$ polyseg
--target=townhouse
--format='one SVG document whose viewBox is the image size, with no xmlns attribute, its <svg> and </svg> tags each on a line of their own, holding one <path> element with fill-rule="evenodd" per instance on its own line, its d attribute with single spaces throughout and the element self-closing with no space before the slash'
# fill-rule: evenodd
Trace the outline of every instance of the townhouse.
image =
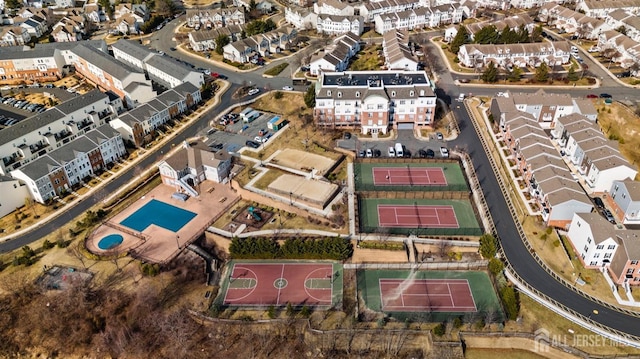
<svg viewBox="0 0 640 359">
<path fill-rule="evenodd" d="M 273 11 L 273 4 L 266 0 L 257 0 L 255 3 L 255 10 L 265 14 L 269 13 Z M 247 12 L 251 7 L 251 0 L 233 0 L 233 6 L 244 8 Z"/>
<path fill-rule="evenodd" d="M 39 16 L 34 15 L 30 17 L 23 20 L 19 20 L 14 18 L 14 24 L 18 25 L 23 28 L 26 29 L 29 34 L 33 37 L 38 38 L 42 36 L 48 31 L 49 27 L 46 20 Z"/>
<path fill-rule="evenodd" d="M 313 5 L 313 1 L 311 0 L 288 0 L 287 2 L 291 5 L 295 7 L 299 7 L 303 8 L 310 7 Z"/>
<path fill-rule="evenodd" d="M 624 224 L 640 224 L 640 182 L 629 179 L 623 180 L 614 180 L 608 194 L 610 198 L 609 204 L 613 213 L 617 218 L 621 219 Z"/>
<path fill-rule="evenodd" d="M 535 22 L 526 14 L 520 14 L 495 21 L 477 22 L 464 25 L 472 41 L 475 37 L 476 32 L 477 33 L 485 27 L 492 25 L 500 32 L 504 31 L 506 29 L 517 30 L 521 27 L 525 29 L 531 34 L 535 27 Z M 454 38 L 457 33 L 457 30 L 453 35 Z"/>
<path fill-rule="evenodd" d="M 25 28 L 18 26 L 9 26 L 5 27 L 0 27 L 0 47 L 15 46 L 23 46 L 31 40 L 31 36 Z"/>
<path fill-rule="evenodd" d="M 194 28 L 197 30 L 203 27 L 206 29 L 219 28 L 234 25 L 240 26 L 245 24 L 245 15 L 243 9 L 236 7 L 228 7 L 230 8 L 207 9 L 186 9 L 186 23 L 188 27 Z"/>
<path fill-rule="evenodd" d="M 0 157 L 2 161 L 0 165 L 0 173 L 5 174 L 26 164 L 33 160 L 62 146 L 76 137 L 105 124 L 115 115 L 115 110 L 110 101 L 108 96 L 97 90 L 93 90 L 83 95 L 77 96 L 46 111 L 27 118 L 20 122 L 20 126 L 11 126 L 0 130 Z"/>
<path fill-rule="evenodd" d="M 52 35 L 56 42 L 70 42 L 82 40 L 85 29 L 85 19 L 81 16 L 65 16 L 57 23 L 53 26 Z"/>
<path fill-rule="evenodd" d="M 576 214 L 570 225 L 567 235 L 574 250 L 586 268 L 600 269 L 611 278 L 614 283 L 623 286 L 625 290 L 629 292 L 630 286 L 640 284 L 640 231 L 634 230 L 619 230 L 596 213 L 590 214 Z"/>
<path fill-rule="evenodd" d="M 83 11 L 88 21 L 98 24 L 107 20 L 107 17 L 100 5 L 97 3 L 87 3 L 83 7 Z"/>
<path fill-rule="evenodd" d="M 71 50 L 71 57 L 70 61 L 75 67 L 77 72 L 105 90 L 111 91 L 118 95 L 130 108 L 139 103 L 145 103 L 156 97 L 156 91 L 153 90 L 151 81 L 146 79 L 144 72 L 117 60 L 113 57 L 101 51 L 90 46 L 82 45 L 78 45 Z"/>
<path fill-rule="evenodd" d="M 338 0 L 318 0 L 313 6 L 313 10 L 315 14 L 322 15 L 350 16 L 355 15 L 355 11 L 354 7 L 347 2 L 343 2 Z"/>
<path fill-rule="evenodd" d="M 548 94 L 541 89 L 534 93 L 515 93 L 509 92 L 509 96 L 505 101 L 512 101 L 516 110 L 531 114 L 536 120 L 541 127 L 545 128 L 554 127 L 555 122 L 561 117 L 579 111 L 570 95 L 566 94 Z M 591 113 L 591 109 L 595 110 L 593 107 L 589 108 L 583 106 L 583 109 Z"/>
<path fill-rule="evenodd" d="M 186 82 L 161 94 L 151 101 L 140 106 L 134 109 L 119 115 L 108 123 L 121 134 L 124 141 L 129 143 L 133 146 L 141 147 L 148 143 L 154 138 L 157 129 L 164 125 L 167 122 L 189 111 L 202 101 L 200 90 L 190 83 Z"/>
<path fill-rule="evenodd" d="M 189 32 L 189 42 L 193 50 L 199 52 L 216 50 L 216 41 L 220 35 L 226 35 L 232 43 L 242 38 L 243 27 L 236 25 L 230 25 L 225 27 L 208 30 L 193 31 Z"/>
<path fill-rule="evenodd" d="M 117 35 L 119 33 L 127 35 L 130 34 L 139 34 L 141 30 L 139 29 L 142 24 L 138 20 L 133 14 L 124 14 L 120 16 L 115 20 L 115 29 L 110 32 Z"/>
<path fill-rule="evenodd" d="M 0 218 L 1 218 L 9 214 L 15 210 L 25 205 L 25 198 L 31 198 L 30 193 L 24 182 L 9 176 L 4 176 L 0 176 L 0 193 L 4 194 L 0 198 Z"/>
<path fill-rule="evenodd" d="M 419 29 L 428 27 L 433 28 L 448 24 L 456 24 L 462 22 L 463 13 L 460 7 L 456 4 L 443 4 L 443 5 L 428 7 L 416 7 L 410 8 L 400 11 L 384 12 L 381 14 L 376 14 L 373 19 L 375 31 L 381 34 L 393 29 L 404 30 L 408 30 Z"/>
<path fill-rule="evenodd" d="M 192 144 L 188 144 L 183 148 L 164 160 L 160 161 L 157 165 L 162 179 L 163 184 L 172 187 L 179 192 L 186 193 L 194 197 L 199 195 L 195 188 L 199 188 L 199 184 L 206 180 L 221 183 L 228 181 L 232 165 L 232 157 L 227 151 L 222 151 L 212 152 L 210 148 L 200 140 Z"/>
<path fill-rule="evenodd" d="M 502 98 L 492 100 L 491 110 L 499 125 L 504 141 L 507 145 L 511 155 L 515 158 L 519 172 L 523 178 L 526 188 L 531 197 L 537 204 L 543 219 L 548 225 L 563 228 L 572 220 L 574 213 L 589 213 L 593 208 L 592 203 L 583 190 L 573 177 L 567 166 L 534 116 L 528 113 L 516 110 L 514 105 Z"/>
<path fill-rule="evenodd" d="M 278 53 L 291 47 L 294 43 L 297 36 L 297 30 L 286 26 L 270 32 L 252 36 L 248 38 L 239 40 L 226 45 L 223 49 L 223 57 L 228 60 L 242 63 L 246 63 L 257 57 L 264 56 L 268 56 L 273 53 Z"/>
<path fill-rule="evenodd" d="M 358 36 L 362 34 L 364 29 L 363 16 L 345 16 L 341 15 L 319 14 L 316 19 L 316 29 L 319 34 L 338 35 L 350 32 Z"/>
<path fill-rule="evenodd" d="M 635 64 L 640 64 L 640 43 L 614 30 L 606 31 L 601 34 L 598 39 L 598 45 L 603 52 L 609 49 L 614 49 L 615 51 L 611 61 L 618 63 L 621 67 L 626 68 L 632 67 Z"/>
<path fill-rule="evenodd" d="M 158 53 L 140 44 L 136 41 L 121 39 L 111 45 L 113 56 L 117 61 L 123 62 L 139 70 L 145 71 L 145 62 Z"/>
<path fill-rule="evenodd" d="M 41 48 L 37 47 L 31 50 L 23 51 L 23 46 L 15 48 L 4 48 L 0 53 L 0 84 L 16 84 L 26 82 L 28 83 L 54 81 L 60 78 L 62 69 L 65 64 L 65 60 L 59 51 L 54 48 Z"/>
<path fill-rule="evenodd" d="M 120 3 L 115 7 L 114 14 L 114 18 L 118 24 L 120 18 L 127 17 L 131 17 L 138 25 L 142 25 L 144 22 L 148 21 L 150 17 L 150 13 L 145 3 L 138 4 L 126 3 Z"/>
<path fill-rule="evenodd" d="M 386 14 L 400 12 L 416 8 L 423 7 L 420 3 L 414 0 L 381 0 L 383 1 L 368 2 L 361 4 L 359 8 L 359 14 L 364 17 L 364 22 L 373 22 L 376 16 Z"/>
<path fill-rule="evenodd" d="M 317 14 L 309 10 L 310 9 L 294 6 L 290 6 L 285 8 L 285 20 L 295 28 L 298 29 L 312 29 L 313 27 L 317 27 Z"/>
<path fill-rule="evenodd" d="M 611 13 L 616 10 L 623 10 L 636 15 L 640 14 L 640 0 L 596 0 L 598 1 L 590 0 L 582 0 L 577 2 L 576 7 L 576 11 L 583 11 L 588 16 L 595 18 L 606 18 Z"/>
<path fill-rule="evenodd" d="M 383 50 L 383 54 L 385 59 L 385 63 L 384 67 L 389 70 L 404 70 L 415 71 L 419 70 L 420 63 L 408 45 L 409 41 L 409 35 L 407 31 L 393 30 L 384 33 L 382 42 Z"/>
<path fill-rule="evenodd" d="M 86 133 L 67 143 L 63 146 L 17 169 L 11 171 L 11 176 L 24 182 L 35 200 L 41 203 L 70 191 L 75 186 L 106 169 L 111 164 L 126 155 L 126 150 L 120 134 L 108 125 L 104 125 Z"/>
<path fill-rule="evenodd" d="M 510 5 L 512 8 L 523 9 L 528 9 L 537 8 L 542 6 L 549 1 L 555 1 L 553 0 L 510 0 Z"/>
<path fill-rule="evenodd" d="M 317 125 L 332 128 L 359 128 L 363 134 L 386 133 L 389 128 L 402 129 L 420 129 L 433 123 L 435 113 L 436 101 L 434 86 L 423 71 L 359 71 L 353 72 L 321 73 L 316 90 L 316 105 L 314 109 L 314 118 Z"/>
<path fill-rule="evenodd" d="M 608 14 L 608 15 L 604 20 L 610 27 L 612 29 L 617 29 L 624 28 L 625 34 L 626 36 L 635 41 L 640 41 L 640 18 L 636 15 L 621 9 L 617 9 Z"/>
<path fill-rule="evenodd" d="M 338 72 L 346 70 L 350 60 L 360 49 L 361 38 L 349 32 L 348 33 L 335 39 L 332 44 L 324 51 L 314 55 L 311 59 L 309 65 L 311 75 L 318 76 L 322 71 Z"/>
<path fill-rule="evenodd" d="M 570 44 L 565 41 L 555 42 L 526 43 L 522 44 L 466 44 L 460 47 L 458 55 L 461 65 L 472 68 L 484 68 L 489 62 L 493 62 L 496 66 L 509 69 L 514 66 L 523 67 L 539 67 L 543 62 L 550 66 L 564 65 L 570 62 Z"/>
<path fill-rule="evenodd" d="M 581 38 L 592 39 L 597 39 L 600 33 L 611 29 L 608 24 L 601 20 L 567 8 L 552 2 L 549 2 L 541 7 L 538 13 L 538 19 L 566 32 L 577 36 Z"/>
</svg>

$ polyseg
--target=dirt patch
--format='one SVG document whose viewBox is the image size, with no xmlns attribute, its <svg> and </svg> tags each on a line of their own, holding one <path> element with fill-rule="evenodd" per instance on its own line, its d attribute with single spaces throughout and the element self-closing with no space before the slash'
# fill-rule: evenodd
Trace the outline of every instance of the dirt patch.
<svg viewBox="0 0 640 359">
<path fill-rule="evenodd" d="M 594 100 L 594 105 L 598 111 L 598 121 L 605 136 L 612 140 L 617 140 L 620 144 L 620 151 L 627 160 L 631 163 L 640 163 L 640 136 L 636 136 L 640 131 L 640 120 L 631 109 L 618 102 L 606 105 L 602 99 Z"/>
<path fill-rule="evenodd" d="M 333 159 L 323 156 L 295 149 L 284 149 L 270 160 L 271 163 L 305 172 L 310 172 L 315 169 L 319 175 L 323 175 L 336 163 Z"/>
<path fill-rule="evenodd" d="M 254 109 L 262 111 L 281 114 L 288 118 L 287 116 L 298 117 L 299 115 L 310 114 L 312 113 L 312 109 L 306 108 L 302 93 L 281 91 L 282 98 L 278 99 L 275 99 L 275 92 L 272 92 L 259 98 L 257 101 L 250 105 Z"/>
<path fill-rule="evenodd" d="M 354 252 L 352 258 L 352 263 L 407 263 L 408 259 L 406 251 L 397 251 L 359 248 L 356 243 L 356 241 L 352 241 L 354 248 Z"/>
</svg>

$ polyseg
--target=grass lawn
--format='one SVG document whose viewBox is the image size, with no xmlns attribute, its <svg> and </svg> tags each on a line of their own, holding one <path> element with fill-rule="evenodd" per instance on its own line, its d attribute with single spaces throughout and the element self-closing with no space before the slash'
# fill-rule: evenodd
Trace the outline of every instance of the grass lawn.
<svg viewBox="0 0 640 359">
<path fill-rule="evenodd" d="M 273 92 L 261 97 L 250 106 L 257 110 L 279 114 L 284 116 L 291 121 L 293 121 L 293 116 L 297 117 L 298 115 L 311 114 L 313 110 L 306 107 L 304 103 L 303 94 L 296 92 L 281 92 L 283 96 L 278 100 L 275 99 L 275 93 Z M 292 116 L 291 120 L 288 116 Z"/>
<path fill-rule="evenodd" d="M 286 62 L 284 62 L 265 71 L 264 74 L 270 76 L 276 76 L 280 74 L 284 69 L 288 67 L 289 64 Z"/>
<path fill-rule="evenodd" d="M 620 150 L 624 157 L 630 162 L 637 165 L 640 161 L 640 122 L 638 116 L 635 115 L 631 109 L 619 103 L 615 102 L 609 105 L 605 105 L 601 99 L 596 99 L 594 105 L 599 112 L 598 121 L 605 135 L 610 139 L 618 140 L 620 144 Z"/>
<path fill-rule="evenodd" d="M 284 172 L 279 170 L 271 169 L 270 169 L 259 178 L 254 184 L 255 187 L 262 190 L 266 190 L 269 184 L 271 183 L 283 174 L 284 174 Z"/>
<path fill-rule="evenodd" d="M 378 55 L 379 45 L 371 45 L 366 47 L 355 56 L 355 60 L 350 64 L 349 69 L 354 71 L 358 71 L 379 70 L 383 64 L 382 59 Z"/>
</svg>

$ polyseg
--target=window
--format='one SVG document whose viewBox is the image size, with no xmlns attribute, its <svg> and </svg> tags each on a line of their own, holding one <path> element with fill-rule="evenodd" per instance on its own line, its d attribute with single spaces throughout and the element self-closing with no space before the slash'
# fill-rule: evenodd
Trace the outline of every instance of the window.
<svg viewBox="0 0 640 359">
<path fill-rule="evenodd" d="M 360 92 L 358 92 L 360 91 L 356 92 L 356 94 L 355 94 L 358 99 L 360 96 Z"/>
<path fill-rule="evenodd" d="M 597 245 L 596 249 L 604 249 L 604 245 Z"/>
<path fill-rule="evenodd" d="M 415 93 L 414 92 L 412 89 L 410 92 L 410 96 L 413 97 Z"/>
<path fill-rule="evenodd" d="M 341 98 L 342 96 L 342 92 L 338 92 L 337 94 L 338 98 Z"/>
<path fill-rule="evenodd" d="M 396 92 L 394 91 L 392 91 L 391 94 L 392 97 L 395 97 L 396 96 Z"/>
<path fill-rule="evenodd" d="M 590 261 L 590 266 L 596 266 L 597 264 L 597 262 L 593 261 L 591 263 Z"/>
<path fill-rule="evenodd" d="M 604 258 L 606 259 L 611 258 L 612 254 L 613 253 L 605 253 Z"/>
<path fill-rule="evenodd" d="M 383 108 L 383 104 L 378 104 L 377 107 L 378 110 L 382 110 Z"/>
<path fill-rule="evenodd" d="M 588 251 L 588 247 L 586 244 L 584 247 L 584 252 L 587 252 Z"/>
<path fill-rule="evenodd" d="M 609 250 L 614 249 L 617 247 L 614 245 L 609 245 L 607 249 L 611 249 Z"/>
<path fill-rule="evenodd" d="M 627 272 L 627 274 L 633 274 L 633 269 L 628 269 Z"/>
<path fill-rule="evenodd" d="M 592 240 L 589 236 L 587 239 L 587 243 L 589 244 L 593 241 Z"/>
<path fill-rule="evenodd" d="M 638 260 L 633 260 L 632 262 L 631 260 L 631 265 L 637 265 L 638 264 Z"/>
<path fill-rule="evenodd" d="M 399 103 L 400 105 L 404 105 L 406 101 L 404 100 L 400 100 Z"/>
<path fill-rule="evenodd" d="M 599 258 L 600 257 L 600 253 L 595 253 L 593 256 L 593 258 Z"/>
</svg>

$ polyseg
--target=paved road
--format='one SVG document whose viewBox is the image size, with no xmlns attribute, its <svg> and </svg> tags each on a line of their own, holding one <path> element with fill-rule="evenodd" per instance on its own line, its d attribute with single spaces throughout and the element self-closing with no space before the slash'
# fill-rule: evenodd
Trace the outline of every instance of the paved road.
<svg viewBox="0 0 640 359">
<path fill-rule="evenodd" d="M 590 318 L 606 326 L 631 334 L 640 336 L 640 319 L 603 307 L 568 289 L 547 274 L 530 255 L 520 238 L 501 191 L 484 151 L 465 110 L 454 105 L 452 108 L 459 121 L 461 133 L 450 145 L 465 148 L 473 159 L 474 166 L 486 198 L 490 199 L 489 207 L 506 256 L 518 274 L 528 283 L 548 296 L 586 316 L 590 316 L 594 309 L 599 311 L 598 316 Z M 232 104 L 231 95 L 241 83 L 250 83 L 263 87 L 269 84 L 271 88 L 278 88 L 288 84 L 289 80 L 282 78 L 266 79 L 257 73 L 235 73 L 225 69 L 217 69 L 208 62 L 169 50 L 173 45 L 170 39 L 177 22 L 174 21 L 152 37 L 152 46 L 192 63 L 197 67 L 208 67 L 227 76 L 235 84 L 222 97 L 219 108 L 225 108 Z M 27 234 L 13 240 L 0 244 L 0 252 L 9 251 L 30 243 L 54 231 L 63 224 L 81 214 L 97 202 L 97 198 L 91 197 L 83 200 L 79 205 L 70 209 L 59 218 Z M 461 92 L 472 92 L 477 95 L 493 95 L 503 89 L 493 89 L 483 86 L 473 88 L 467 87 L 463 90 L 453 82 L 453 78 L 438 58 L 435 58 L 436 71 L 440 77 L 438 95 L 448 103 Z M 607 92 L 618 98 L 636 99 L 638 90 L 620 87 L 614 82 L 604 81 L 605 88 L 598 89 L 596 93 Z M 172 143 L 178 143 L 204 129 L 209 121 L 218 114 L 215 110 L 204 116 L 178 136 Z M 135 168 L 131 168 L 107 184 L 106 191 L 112 192 L 125 184 L 133 175 Z M 552 93 L 570 93 L 575 96 L 582 96 L 596 91 L 596 90 L 550 89 L 545 91 Z M 158 156 L 151 155 L 141 162 L 138 167 L 152 166 Z M 154 150 L 165 152 L 170 149 L 170 144 Z M 526 91 L 535 91 L 535 89 L 522 89 Z"/>
</svg>

